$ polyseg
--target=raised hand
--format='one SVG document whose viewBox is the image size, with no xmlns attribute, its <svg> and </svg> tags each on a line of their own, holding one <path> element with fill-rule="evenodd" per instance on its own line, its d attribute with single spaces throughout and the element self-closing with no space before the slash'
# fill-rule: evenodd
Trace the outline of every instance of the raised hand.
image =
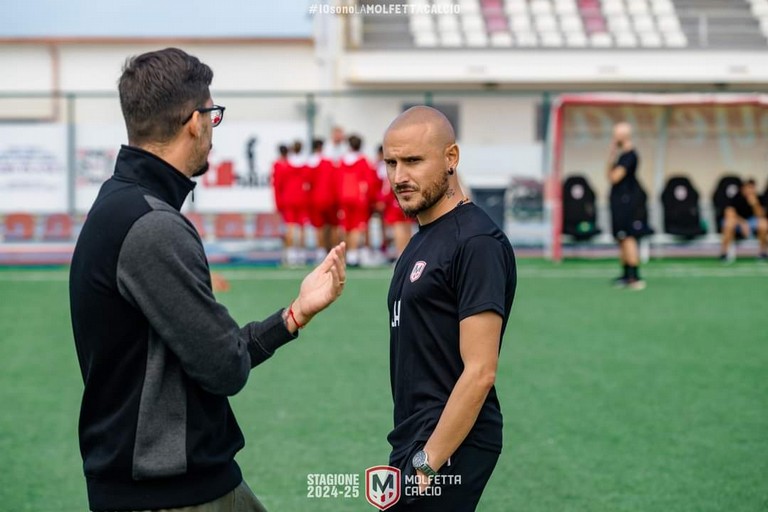
<svg viewBox="0 0 768 512">
<path fill-rule="evenodd" d="M 343 291 L 346 279 L 346 263 L 345 258 L 346 246 L 343 242 L 331 250 L 323 261 L 309 274 L 303 280 L 300 288 L 299 295 L 292 304 L 292 311 L 294 315 L 294 321 L 302 326 L 309 322 L 313 316 L 327 307 L 339 297 Z"/>
</svg>

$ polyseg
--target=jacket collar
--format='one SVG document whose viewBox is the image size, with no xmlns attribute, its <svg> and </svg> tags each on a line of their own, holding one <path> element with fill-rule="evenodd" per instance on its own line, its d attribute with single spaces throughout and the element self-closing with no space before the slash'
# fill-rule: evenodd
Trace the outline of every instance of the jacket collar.
<svg viewBox="0 0 768 512">
<path fill-rule="evenodd" d="M 149 191 L 155 196 L 179 210 L 187 196 L 197 184 L 187 177 L 168 163 L 151 153 L 136 147 L 122 145 L 117 158 L 114 176 L 119 179 L 136 183 Z"/>
</svg>

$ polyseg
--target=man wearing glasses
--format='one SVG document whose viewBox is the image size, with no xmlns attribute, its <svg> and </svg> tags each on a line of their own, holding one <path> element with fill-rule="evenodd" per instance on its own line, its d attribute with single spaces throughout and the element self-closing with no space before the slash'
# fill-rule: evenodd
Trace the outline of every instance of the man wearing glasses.
<svg viewBox="0 0 768 512">
<path fill-rule="evenodd" d="M 196 230 L 178 211 L 195 184 L 190 178 L 205 173 L 212 144 L 212 130 L 222 121 L 225 108 L 212 103 L 209 90 L 213 74 L 209 67 L 179 49 L 165 49 L 128 59 L 119 82 L 120 100 L 129 139 L 118 154 L 114 175 L 103 185 L 79 237 L 70 270 L 71 317 L 78 358 L 85 386 L 80 411 L 79 435 L 91 511 L 182 509 L 188 512 L 264 511 L 261 504 L 244 482 L 234 456 L 245 443 L 227 399 L 244 387 L 251 369 L 269 358 L 277 348 L 298 336 L 297 331 L 341 294 L 345 278 L 344 245 L 336 246 L 315 270 L 306 277 L 294 302 L 263 320 L 240 327 L 213 295 L 207 258 Z"/>
</svg>

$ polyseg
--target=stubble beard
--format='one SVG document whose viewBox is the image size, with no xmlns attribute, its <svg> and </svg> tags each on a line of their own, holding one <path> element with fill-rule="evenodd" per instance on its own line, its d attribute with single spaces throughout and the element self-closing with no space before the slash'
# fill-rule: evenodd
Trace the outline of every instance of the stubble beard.
<svg viewBox="0 0 768 512">
<path fill-rule="evenodd" d="M 398 203 L 407 217 L 414 218 L 419 214 L 430 209 L 438 203 L 445 195 L 449 187 L 447 174 L 442 173 L 440 179 L 432 183 L 421 191 L 421 200 L 415 205 L 411 207 L 404 206 L 398 196 Z M 419 193 L 419 190 L 414 191 Z"/>
</svg>

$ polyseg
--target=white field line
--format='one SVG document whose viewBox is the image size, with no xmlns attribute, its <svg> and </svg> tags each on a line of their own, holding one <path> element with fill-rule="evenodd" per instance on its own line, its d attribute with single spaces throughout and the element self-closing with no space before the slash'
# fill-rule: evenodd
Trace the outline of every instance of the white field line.
<svg viewBox="0 0 768 512">
<path fill-rule="evenodd" d="M 768 277 L 768 265 L 755 264 L 754 266 L 723 267 L 670 266 L 661 268 L 640 268 L 645 279 L 668 278 L 753 278 Z M 518 277 L 522 280 L 531 278 L 552 279 L 611 279 L 618 274 L 618 266 L 579 268 L 525 268 L 518 268 Z M 220 272 L 225 278 L 232 281 L 300 281 L 310 270 L 256 270 L 221 270 Z M 0 282 L 64 282 L 68 280 L 68 272 L 64 270 L 44 271 L 23 270 L 19 271 L 0 271 Z M 392 274 L 391 269 L 352 272 L 348 275 L 350 280 L 388 280 Z"/>
</svg>

